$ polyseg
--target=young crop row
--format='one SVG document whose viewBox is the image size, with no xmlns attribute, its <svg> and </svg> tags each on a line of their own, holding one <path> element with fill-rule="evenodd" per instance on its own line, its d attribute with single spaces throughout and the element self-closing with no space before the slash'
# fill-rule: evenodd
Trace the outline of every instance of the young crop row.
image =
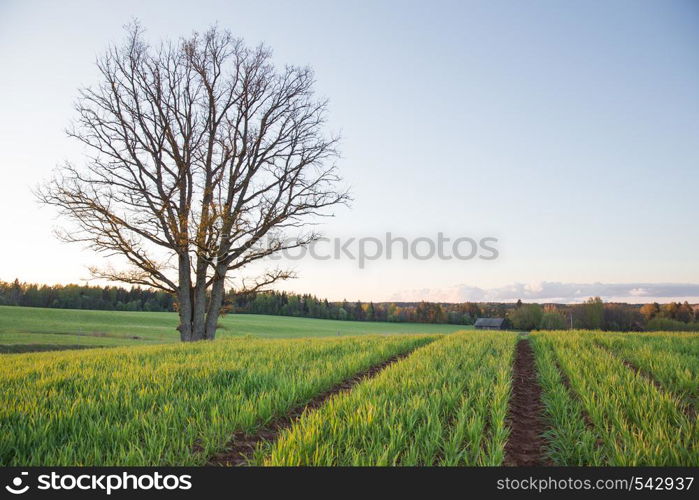
<svg viewBox="0 0 699 500">
<path fill-rule="evenodd" d="M 270 340 L 240 339 L 191 344 L 2 356 L 0 381 L 0 465 L 197 465 L 224 449 L 234 432 L 251 433 L 341 382 L 396 355 L 417 349 L 409 356 L 306 413 L 274 441 L 259 447 L 251 463 L 262 465 L 501 465 L 509 432 L 506 421 L 512 382 L 512 364 L 517 336 L 513 333 L 472 331 L 442 337 L 421 335 Z M 668 334 L 626 334 L 566 331 L 534 333 L 529 341 L 533 346 L 547 422 L 546 452 L 553 463 L 561 465 L 696 465 L 699 461 L 699 427 L 696 416 L 699 361 L 695 353 L 699 336 Z"/>
<path fill-rule="evenodd" d="M 254 463 L 265 465 L 496 465 L 502 464 L 508 432 L 505 422 L 511 386 L 511 370 L 516 334 L 501 332 L 470 332 L 451 335 L 420 349 L 407 358 L 393 365 L 374 378 L 360 383 L 350 392 L 337 395 L 317 410 L 305 413 L 297 423 L 283 433 L 270 447 L 258 449 Z"/>
<path fill-rule="evenodd" d="M 373 336 L 332 339 L 259 340 L 249 339 L 222 340 L 209 343 L 14 355 L 3 355 L 0 378 L 0 465 L 134 465 L 201 464 L 215 452 L 223 448 L 234 431 L 248 432 L 355 374 L 398 354 L 404 353 L 435 340 L 436 336 Z"/>
<path fill-rule="evenodd" d="M 678 352 L 678 353 L 699 356 L 699 333 L 695 332 L 639 332 L 633 333 L 611 332 L 604 332 L 602 336 L 610 338 L 621 338 L 634 339 L 645 345 L 649 345 L 658 350 Z"/>
<path fill-rule="evenodd" d="M 548 446 L 547 454 L 554 464 L 576 466 L 586 465 L 595 466 L 604 465 L 602 451 L 598 446 L 599 438 L 588 417 L 582 401 L 571 392 L 568 379 L 560 370 L 552 343 L 543 338 L 543 334 L 535 334 L 532 342 L 540 384 L 542 388 L 542 398 L 549 427 L 545 435 Z"/>
<path fill-rule="evenodd" d="M 676 397 L 647 380 L 628 367 L 614 354 L 596 344 L 597 335 L 580 332 L 542 332 L 534 335 L 535 349 L 547 413 L 551 426 L 548 436 L 551 456 L 555 463 L 574 465 L 696 465 L 699 461 L 699 427 L 696 419 L 685 414 Z"/>
<path fill-rule="evenodd" d="M 611 351 L 620 358 L 629 362 L 661 384 L 665 388 L 677 396 L 681 404 L 685 404 L 690 409 L 696 409 L 699 404 L 699 355 L 688 353 L 695 345 L 699 345 L 699 341 L 693 341 L 689 339 L 668 338 L 667 347 L 655 342 L 649 342 L 646 336 L 624 334 L 618 335 L 592 334 L 595 342 Z M 675 348 L 668 347 L 673 344 Z"/>
</svg>

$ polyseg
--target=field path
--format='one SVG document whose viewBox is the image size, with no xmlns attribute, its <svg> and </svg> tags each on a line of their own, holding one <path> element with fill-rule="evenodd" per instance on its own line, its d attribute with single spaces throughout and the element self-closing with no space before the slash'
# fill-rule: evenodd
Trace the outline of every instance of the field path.
<svg viewBox="0 0 699 500">
<path fill-rule="evenodd" d="M 505 456 L 504 465 L 511 466 L 532 466 L 547 465 L 545 458 L 545 441 L 542 435 L 546 429 L 544 417 L 544 406 L 541 399 L 542 389 L 538 382 L 534 354 L 528 336 L 520 339 L 517 343 L 513 371 L 512 389 L 507 420 L 510 431 L 509 439 L 505 447 Z"/>
<path fill-rule="evenodd" d="M 242 431 L 235 432 L 225 451 L 212 457 L 207 464 L 211 466 L 245 466 L 260 444 L 275 441 L 280 433 L 294 424 L 304 413 L 318 408 L 333 396 L 339 393 L 349 391 L 356 385 L 363 381 L 374 377 L 391 365 L 409 356 L 415 349 L 408 352 L 394 356 L 389 359 L 353 376 L 334 386 L 330 389 L 314 397 L 307 403 L 293 409 L 286 414 L 273 420 L 253 434 L 247 434 Z"/>
</svg>

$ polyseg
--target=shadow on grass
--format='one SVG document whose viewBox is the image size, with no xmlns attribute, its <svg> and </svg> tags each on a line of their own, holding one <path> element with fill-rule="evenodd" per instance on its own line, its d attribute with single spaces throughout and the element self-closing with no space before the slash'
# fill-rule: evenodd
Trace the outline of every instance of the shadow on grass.
<svg viewBox="0 0 699 500">
<path fill-rule="evenodd" d="M 111 347 L 115 346 L 90 345 L 73 345 L 69 344 L 65 345 L 57 344 L 0 344 L 0 354 L 7 353 L 20 353 L 39 352 L 65 350 L 72 350 L 96 348 Z"/>
</svg>

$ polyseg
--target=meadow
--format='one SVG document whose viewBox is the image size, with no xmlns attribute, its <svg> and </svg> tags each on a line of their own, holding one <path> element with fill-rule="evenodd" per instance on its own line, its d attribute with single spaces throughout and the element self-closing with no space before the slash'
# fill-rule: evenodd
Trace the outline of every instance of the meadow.
<svg viewBox="0 0 699 500">
<path fill-rule="evenodd" d="M 463 331 L 447 335 L 372 335 L 285 339 L 229 338 L 205 343 L 118 347 L 107 349 L 2 355 L 0 409 L 0 464 L 5 465 L 374 465 L 522 465 L 521 449 L 527 449 L 527 464 L 552 465 L 699 465 L 699 428 L 696 405 L 699 388 L 699 333 L 616 333 L 581 331 L 535 332 L 529 335 L 497 331 Z M 517 408 L 517 395 L 535 386 L 533 407 Z M 521 376 L 530 367 L 533 378 Z"/>
<path fill-rule="evenodd" d="M 0 306 L 0 352 L 23 352 L 86 347 L 142 345 L 179 342 L 179 334 L 175 329 L 178 323 L 177 313 L 161 312 L 132 312 L 56 309 Z M 249 336 L 264 338 L 285 338 L 339 336 L 352 336 L 368 334 L 451 333 L 468 327 L 456 325 L 345 321 L 245 314 L 230 314 L 221 318 L 217 336 L 222 339 Z"/>
</svg>

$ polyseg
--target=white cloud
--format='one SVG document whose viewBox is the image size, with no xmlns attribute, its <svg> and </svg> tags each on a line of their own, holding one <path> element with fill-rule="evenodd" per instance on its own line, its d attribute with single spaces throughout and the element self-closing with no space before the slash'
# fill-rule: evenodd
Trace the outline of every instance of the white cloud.
<svg viewBox="0 0 699 500">
<path fill-rule="evenodd" d="M 463 284 L 447 288 L 433 289 L 406 290 L 393 294 L 391 301 L 406 301 L 425 300 L 445 302 L 459 302 L 468 301 L 481 302 L 494 301 L 509 302 L 518 300 L 529 301 L 569 303 L 581 302 L 590 297 L 600 296 L 603 300 L 620 302 L 679 301 L 699 302 L 699 284 L 665 283 L 629 283 L 625 284 L 603 283 L 586 283 L 538 282 L 529 284 L 515 283 L 499 287 L 486 289 Z"/>
</svg>

